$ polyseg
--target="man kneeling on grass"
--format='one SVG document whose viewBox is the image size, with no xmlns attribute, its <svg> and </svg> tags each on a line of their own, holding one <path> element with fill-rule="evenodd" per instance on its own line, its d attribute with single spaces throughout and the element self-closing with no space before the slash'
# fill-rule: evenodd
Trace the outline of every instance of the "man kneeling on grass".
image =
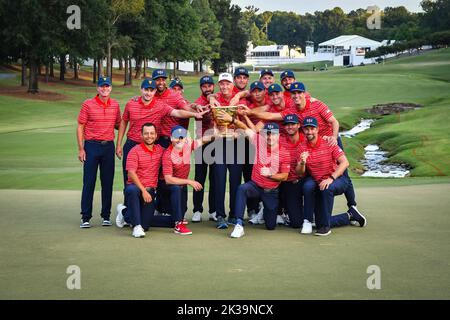
<svg viewBox="0 0 450 320">
<path fill-rule="evenodd" d="M 150 226 L 159 227 L 174 227 L 174 222 L 170 216 L 154 216 L 156 189 L 158 182 L 159 169 L 161 167 L 164 150 L 160 145 L 155 144 L 157 137 L 157 131 L 155 125 L 151 123 L 145 123 L 142 127 L 142 143 L 132 148 L 128 154 L 126 168 L 128 175 L 127 185 L 125 189 L 126 203 L 118 212 L 116 219 L 116 225 L 121 228 L 128 224 L 133 227 L 132 236 L 139 238 L 144 237 Z"/>
<path fill-rule="evenodd" d="M 233 238 L 239 238 L 244 235 L 243 218 L 246 205 L 248 198 L 252 198 L 261 199 L 264 205 L 263 214 L 265 225 L 268 230 L 274 230 L 276 226 L 276 221 L 278 206 L 278 188 L 281 182 L 287 180 L 290 169 L 290 154 L 280 146 L 280 137 L 278 124 L 274 123 L 266 123 L 261 133 L 257 133 L 242 122 L 236 119 L 233 120 L 230 115 L 223 113 L 218 117 L 226 121 L 233 121 L 239 129 L 243 129 L 250 141 L 255 147 L 256 152 L 252 172 L 251 180 L 239 186 L 237 192 L 235 210 L 237 222 L 231 236 Z M 254 129 L 254 125 L 246 115 L 244 117 L 248 125 Z"/>
<path fill-rule="evenodd" d="M 327 140 L 319 135 L 319 129 L 317 119 L 313 117 L 305 117 L 302 128 L 307 141 L 300 146 L 300 160 L 297 165 L 296 170 L 299 175 L 303 177 L 307 171 L 310 175 L 305 178 L 303 185 L 304 205 L 304 216 L 311 217 L 316 211 L 316 222 L 317 230 L 315 235 L 320 236 L 328 236 L 331 232 L 331 227 L 349 225 L 352 221 L 356 221 L 362 228 L 367 224 L 366 219 L 353 205 L 348 212 L 333 216 L 332 215 L 334 200 L 334 196 L 344 194 L 350 183 L 347 175 L 344 175 L 344 171 L 348 168 L 349 163 L 342 149 L 337 145 L 332 146 L 327 143 Z"/>
<path fill-rule="evenodd" d="M 170 194 L 170 200 L 172 212 L 172 218 L 175 222 L 175 227 L 174 232 L 181 235 L 189 235 L 193 232 L 187 228 L 183 222 L 187 207 L 187 185 L 192 186 L 195 191 L 200 191 L 203 187 L 199 182 L 188 179 L 190 168 L 191 151 L 200 147 L 205 143 L 210 142 L 213 136 L 204 135 L 202 139 L 198 139 L 194 141 L 187 139 L 187 130 L 181 126 L 174 126 L 171 131 L 171 144 L 164 153 L 163 158 L 163 173 L 166 184 Z"/>
</svg>

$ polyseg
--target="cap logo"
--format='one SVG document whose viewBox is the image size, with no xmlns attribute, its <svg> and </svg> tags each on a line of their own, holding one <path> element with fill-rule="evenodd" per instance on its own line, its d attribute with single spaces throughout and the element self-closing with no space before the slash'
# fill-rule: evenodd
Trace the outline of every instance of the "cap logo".
<svg viewBox="0 0 450 320">
<path fill-rule="evenodd" d="M 104 81 L 108 80 L 104 77 L 103 80 Z"/>
<path fill-rule="evenodd" d="M 307 121 L 309 123 L 313 122 L 312 121 L 312 119 L 308 118 Z"/>
<path fill-rule="evenodd" d="M 164 71 L 160 70 L 156 73 L 161 74 L 163 74 L 163 72 Z"/>
<path fill-rule="evenodd" d="M 298 88 L 298 84 L 295 84 L 295 88 Z"/>
</svg>

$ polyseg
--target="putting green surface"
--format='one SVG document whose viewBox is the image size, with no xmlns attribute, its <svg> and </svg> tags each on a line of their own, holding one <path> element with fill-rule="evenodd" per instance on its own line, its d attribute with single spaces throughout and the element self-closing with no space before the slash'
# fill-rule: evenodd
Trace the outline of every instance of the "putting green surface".
<svg viewBox="0 0 450 320">
<path fill-rule="evenodd" d="M 144 239 L 132 239 L 130 228 L 100 227 L 98 193 L 95 202 L 91 229 L 79 229 L 79 211 L 80 191 L 1 190 L 0 194 L 2 229 L 0 252 L 0 299 L 450 299 L 450 211 L 450 183 L 439 184 L 391 187 L 361 187 L 357 189 L 359 207 L 368 217 L 368 225 L 365 229 L 351 226 L 334 229 L 332 235 L 323 238 L 301 235 L 295 230 L 282 226 L 273 231 L 266 231 L 263 226 L 245 226 L 246 235 L 240 239 L 229 239 L 230 230 L 216 230 L 212 221 L 188 225 L 194 231 L 192 236 L 177 236 L 169 228 L 152 228 Z M 81 268 L 81 290 L 69 290 L 66 286 L 67 277 L 66 270 L 72 264 Z M 381 273 L 381 290 L 369 290 L 366 285 L 368 277 L 367 268 L 372 265 L 380 266 Z M 344 198 L 339 196 L 336 200 L 334 213 L 345 208 Z M 121 201 L 121 192 L 114 192 L 114 205 Z M 191 208 L 186 217 L 191 218 Z"/>
</svg>

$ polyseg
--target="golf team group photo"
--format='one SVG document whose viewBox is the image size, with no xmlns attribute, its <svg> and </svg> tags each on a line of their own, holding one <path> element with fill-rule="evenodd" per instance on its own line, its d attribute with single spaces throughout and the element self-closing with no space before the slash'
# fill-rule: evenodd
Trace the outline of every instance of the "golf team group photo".
<svg viewBox="0 0 450 320">
<path fill-rule="evenodd" d="M 233 73 L 220 73 L 217 83 L 208 74 L 199 79 L 200 96 L 192 104 L 183 97 L 183 82 L 175 77 L 167 87 L 168 78 L 165 70 L 156 68 L 151 77 L 142 81 L 140 95 L 130 99 L 121 114 L 118 102 L 111 97 L 113 86 L 110 78 L 101 76 L 97 84 L 97 96 L 83 102 L 78 118 L 77 136 L 80 160 L 83 164 L 83 186 L 81 198 L 81 228 L 90 228 L 93 211 L 93 200 L 98 168 L 100 172 L 102 226 L 111 226 L 112 196 L 116 156 L 123 161 L 124 200 L 117 205 L 115 223 L 119 229 L 129 225 L 135 238 L 144 237 L 151 227 L 169 227 L 178 235 L 191 235 L 187 217 L 188 187 L 193 188 L 193 213 L 190 221 L 197 224 L 204 219 L 203 212 L 208 207 L 208 220 L 213 220 L 219 230 L 235 225 L 230 235 L 234 239 L 244 236 L 244 224 L 264 224 L 267 230 L 274 230 L 277 225 L 286 225 L 303 234 L 313 234 L 327 237 L 333 227 L 350 225 L 364 227 L 367 223 L 366 217 L 357 209 L 354 188 L 348 173 L 349 163 L 345 155 L 339 133 L 339 123 L 327 105 L 309 94 L 304 83 L 297 82 L 293 71 L 287 70 L 280 74 L 280 84 L 276 83 L 273 70 L 261 69 L 259 81 L 249 82 L 249 71 L 243 67 L 237 67 Z M 333 215 L 334 196 L 345 194 L 348 212 Z M 188 130 L 190 117 L 195 119 L 195 139 L 191 139 Z M 209 177 L 208 206 L 204 205 L 204 186 Z M 226 206 L 227 175 L 229 183 L 229 206 Z M 192 161 L 195 169 L 195 179 L 189 179 Z"/>
</svg>

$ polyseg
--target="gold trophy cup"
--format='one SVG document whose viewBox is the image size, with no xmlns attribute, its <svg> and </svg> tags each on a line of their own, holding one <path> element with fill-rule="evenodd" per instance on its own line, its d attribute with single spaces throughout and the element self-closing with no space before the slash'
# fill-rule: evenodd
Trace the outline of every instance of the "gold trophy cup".
<svg viewBox="0 0 450 320">
<path fill-rule="evenodd" d="M 237 106 L 221 106 L 219 107 L 211 107 L 211 108 L 213 115 L 214 123 L 214 127 L 219 133 L 221 136 L 229 138 L 234 137 L 234 133 L 228 131 L 228 127 L 230 124 L 230 122 L 221 120 L 216 117 L 221 113 L 224 112 L 228 113 L 231 117 L 235 118 L 237 111 Z"/>
</svg>

